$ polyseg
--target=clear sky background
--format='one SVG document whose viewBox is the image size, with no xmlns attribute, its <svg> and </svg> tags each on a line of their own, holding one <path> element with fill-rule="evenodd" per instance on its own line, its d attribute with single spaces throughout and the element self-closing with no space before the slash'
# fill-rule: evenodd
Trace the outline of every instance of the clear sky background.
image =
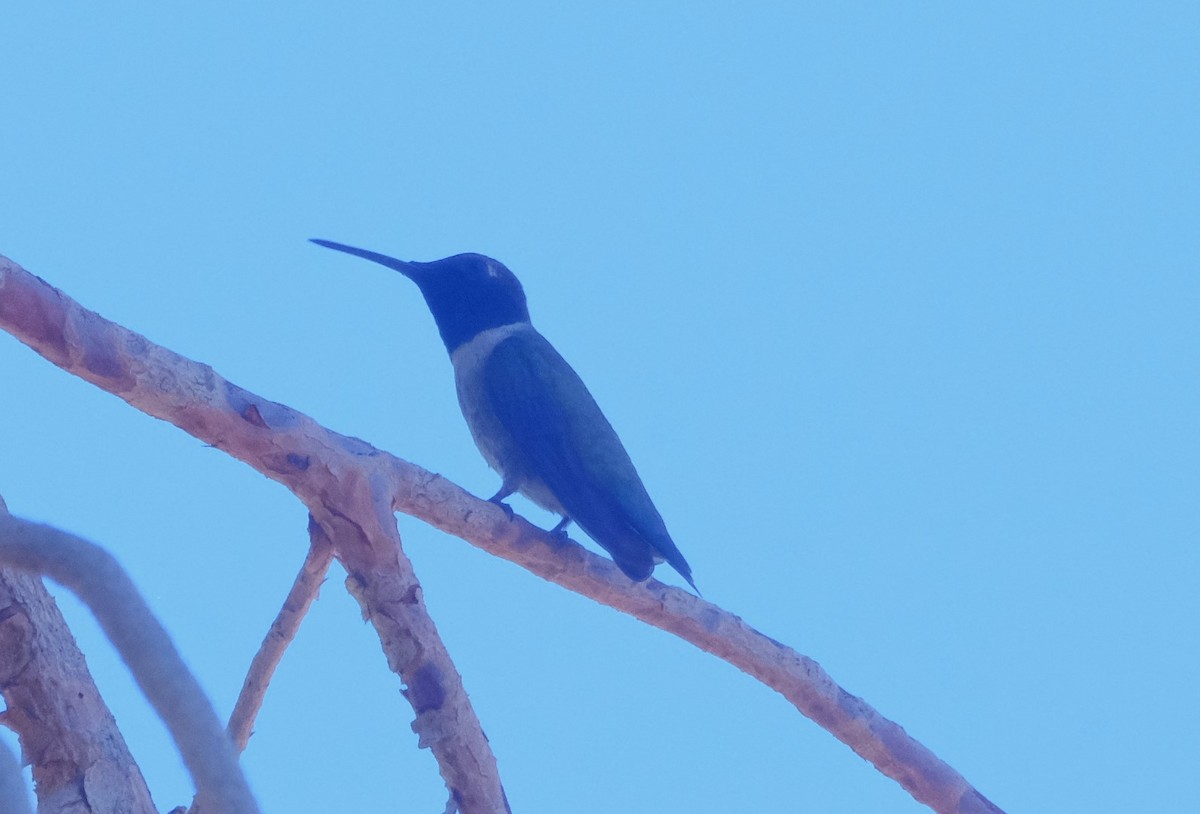
<svg viewBox="0 0 1200 814">
<path fill-rule="evenodd" d="M 577 368 L 622 436 L 706 597 L 820 662 L 843 686 L 894 719 L 1008 811 L 1175 811 L 1195 784 L 1199 732 L 1200 560 L 1200 6 L 1194 3 L 912 4 L 520 3 L 8 4 L 0 14 L 0 250 L 87 306 L 261 394 L 448 477 L 484 497 L 497 487 L 458 414 L 449 364 L 418 290 L 394 272 L 308 245 L 314 235 L 421 261 L 472 250 L 503 260 L 524 281 L 534 322 Z M 762 685 L 690 646 L 400 515 L 404 544 L 496 752 L 516 812 L 925 811 L 904 792 Z M 305 510 L 281 485 L 49 364 L 0 334 L 0 490 L 14 513 L 59 525 L 111 547 L 150 600 L 224 716 L 305 552 Z M 446 795 L 429 752 L 417 749 L 409 709 L 336 569 L 273 685 L 244 762 L 265 811 L 440 811 Z M 168 739 L 88 615 L 62 599 L 90 663 L 162 809 L 190 800 L 190 784 Z M 518 498 L 515 508 L 546 527 L 555 520 Z"/>
</svg>

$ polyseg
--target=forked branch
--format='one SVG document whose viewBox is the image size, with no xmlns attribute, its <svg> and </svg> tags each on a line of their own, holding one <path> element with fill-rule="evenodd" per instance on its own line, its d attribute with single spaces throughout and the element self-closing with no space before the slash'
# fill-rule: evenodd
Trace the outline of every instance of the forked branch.
<svg viewBox="0 0 1200 814">
<path fill-rule="evenodd" d="M 739 618 L 695 596 L 657 582 L 633 584 L 609 561 L 516 519 L 440 477 L 360 441 L 327 430 L 299 412 L 254 395 L 221 378 L 208 366 L 186 359 L 96 315 L 8 261 L 0 260 L 0 326 L 64 369 L 118 395 L 138 409 L 165 420 L 240 459 L 293 489 L 333 539 L 335 552 L 350 573 L 349 584 L 381 636 L 390 660 L 406 680 L 423 742 L 431 743 L 448 782 L 461 769 L 445 761 L 482 759 L 483 754 L 443 748 L 447 739 L 460 741 L 465 722 L 440 713 L 460 700 L 461 684 L 446 658 L 444 669 L 404 669 L 417 645 L 412 638 L 390 642 L 378 622 L 424 604 L 407 560 L 400 552 L 392 510 L 409 513 L 553 582 L 675 634 L 720 657 L 781 693 L 801 711 L 937 812 L 979 814 L 1000 812 L 956 771 L 860 699 L 843 690 L 814 661 L 756 631 Z M 387 591 L 378 590 L 378 581 L 399 572 Z M 479 725 L 472 714 L 466 729 Z"/>
<path fill-rule="evenodd" d="M 307 417 L 284 406 L 261 399 L 222 379 L 209 367 L 180 356 L 89 311 L 7 259 L 0 256 L 0 325 L 53 363 L 118 396 L 144 412 L 170 422 L 287 486 L 304 502 L 348 574 L 347 584 L 377 633 L 390 668 L 400 675 L 416 717 L 412 725 L 421 745 L 432 750 L 454 806 L 464 814 L 499 814 L 509 810 L 492 752 L 453 663 L 427 611 L 411 563 L 404 555 L 391 505 L 395 483 L 377 462 L 381 454 L 365 442 L 327 432 Z"/>
</svg>

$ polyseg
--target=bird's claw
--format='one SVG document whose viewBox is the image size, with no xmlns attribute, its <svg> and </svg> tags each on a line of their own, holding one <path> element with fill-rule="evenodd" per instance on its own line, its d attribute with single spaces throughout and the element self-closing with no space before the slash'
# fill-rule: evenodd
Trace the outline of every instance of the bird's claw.
<svg viewBox="0 0 1200 814">
<path fill-rule="evenodd" d="M 495 497 L 488 500 L 488 502 L 501 508 L 505 513 L 510 521 L 516 516 L 513 509 L 499 497 Z"/>
</svg>

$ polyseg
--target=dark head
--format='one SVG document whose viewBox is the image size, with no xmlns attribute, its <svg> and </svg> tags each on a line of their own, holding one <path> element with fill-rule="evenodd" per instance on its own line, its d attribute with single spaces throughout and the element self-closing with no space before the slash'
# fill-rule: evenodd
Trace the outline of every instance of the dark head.
<svg viewBox="0 0 1200 814">
<path fill-rule="evenodd" d="M 500 262 L 479 254 L 466 253 L 431 262 L 406 262 L 370 251 L 319 239 L 311 239 L 315 244 L 361 257 L 399 271 L 418 285 L 435 320 L 447 351 L 451 352 L 484 330 L 514 323 L 530 322 L 524 292 L 517 278 Z"/>
</svg>

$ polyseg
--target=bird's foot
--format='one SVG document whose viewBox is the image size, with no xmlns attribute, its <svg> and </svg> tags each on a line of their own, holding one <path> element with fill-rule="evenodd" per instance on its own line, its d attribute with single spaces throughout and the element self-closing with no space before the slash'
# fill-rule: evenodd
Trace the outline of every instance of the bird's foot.
<svg viewBox="0 0 1200 814">
<path fill-rule="evenodd" d="M 510 521 L 514 518 L 515 514 L 513 509 L 508 504 L 503 502 L 503 495 L 497 495 L 487 501 L 488 502 L 494 504 L 503 510 Z"/>
<path fill-rule="evenodd" d="M 564 540 L 568 538 L 568 534 L 566 530 L 572 521 L 570 517 L 564 516 L 561 520 L 549 533 Z"/>
</svg>

